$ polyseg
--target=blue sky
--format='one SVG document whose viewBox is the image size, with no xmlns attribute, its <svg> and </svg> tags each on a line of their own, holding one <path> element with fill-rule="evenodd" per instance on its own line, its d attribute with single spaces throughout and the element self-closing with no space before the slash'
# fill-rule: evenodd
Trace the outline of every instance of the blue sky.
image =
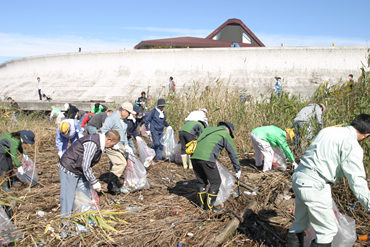
<svg viewBox="0 0 370 247">
<path fill-rule="evenodd" d="M 173 1 L 149 0 L 144 1 L 112 0 L 76 0 L 72 1 L 66 0 L 0 0 L 0 63 L 15 58 L 69 52 L 77 52 L 79 47 L 84 51 L 120 50 L 131 49 L 142 40 L 189 36 L 204 38 L 230 18 L 237 18 L 243 21 L 256 36 L 267 46 L 280 46 L 282 42 L 286 46 L 331 46 L 334 41 L 337 46 L 369 45 L 370 39 L 369 17 L 370 0 L 312 0 L 308 1 L 298 0 L 231 0 L 227 1 L 221 0 L 191 0 Z"/>
</svg>

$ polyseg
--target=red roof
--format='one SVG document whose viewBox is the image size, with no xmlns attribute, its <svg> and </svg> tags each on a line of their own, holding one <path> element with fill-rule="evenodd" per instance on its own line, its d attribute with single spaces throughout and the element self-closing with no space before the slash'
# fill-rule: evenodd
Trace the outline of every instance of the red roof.
<svg viewBox="0 0 370 247">
<path fill-rule="evenodd" d="M 237 19 L 229 19 L 218 28 L 205 38 L 185 37 L 170 38 L 164 39 L 151 40 L 143 41 L 134 47 L 136 49 L 147 46 L 161 46 L 182 47 L 202 48 L 209 47 L 230 47 L 234 43 L 238 43 L 242 47 L 266 47 L 254 34 L 241 20 Z M 223 29 L 228 25 L 240 25 L 246 32 L 257 44 L 249 44 L 240 42 L 236 42 L 223 40 L 213 40 L 212 38 Z"/>
</svg>

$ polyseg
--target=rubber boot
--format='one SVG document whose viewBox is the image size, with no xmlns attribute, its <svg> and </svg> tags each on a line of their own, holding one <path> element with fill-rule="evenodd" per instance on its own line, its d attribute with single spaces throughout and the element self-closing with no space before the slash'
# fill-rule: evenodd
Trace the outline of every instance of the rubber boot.
<svg viewBox="0 0 370 247">
<path fill-rule="evenodd" d="M 217 198 L 218 191 L 212 191 L 214 192 L 209 192 L 207 195 L 207 202 L 208 210 L 212 211 L 213 212 L 219 212 L 223 210 L 224 208 L 222 207 L 216 208 L 214 205 Z"/>
<path fill-rule="evenodd" d="M 192 156 L 188 155 L 187 155 L 189 167 L 190 170 L 193 170 L 192 161 L 191 163 L 191 158 L 190 157 Z"/>
<path fill-rule="evenodd" d="M 22 185 L 19 183 L 17 183 L 15 175 L 14 174 L 11 178 L 12 182 L 11 186 L 14 187 L 19 187 Z"/>
<path fill-rule="evenodd" d="M 183 167 L 184 169 L 188 169 L 187 159 L 187 155 L 185 154 L 183 155 L 181 155 L 182 163 L 183 163 Z"/>
<path fill-rule="evenodd" d="M 9 182 L 10 181 L 6 180 L 2 183 L 1 187 L 3 191 L 7 193 L 12 192 L 12 191 L 9 187 Z"/>
<path fill-rule="evenodd" d="M 120 187 L 117 185 L 118 181 L 119 178 L 114 174 L 112 172 L 109 174 L 108 187 L 108 193 L 110 193 L 115 194 L 120 193 Z"/>
<path fill-rule="evenodd" d="M 197 205 L 202 209 L 206 208 L 205 209 L 207 210 L 208 208 L 206 205 L 207 199 L 207 195 L 206 188 L 204 187 L 198 187 L 197 190 Z"/>
<path fill-rule="evenodd" d="M 287 247 L 304 247 L 304 232 L 298 233 L 292 233 L 288 232 L 287 237 Z"/>
<path fill-rule="evenodd" d="M 323 244 L 319 243 L 316 243 L 314 239 L 311 244 L 311 247 L 331 247 L 331 243 L 327 243 Z"/>
</svg>

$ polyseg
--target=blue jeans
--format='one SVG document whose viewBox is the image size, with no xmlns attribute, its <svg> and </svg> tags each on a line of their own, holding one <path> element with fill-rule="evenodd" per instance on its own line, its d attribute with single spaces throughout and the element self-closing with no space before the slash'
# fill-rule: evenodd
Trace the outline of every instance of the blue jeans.
<svg viewBox="0 0 370 247">
<path fill-rule="evenodd" d="M 93 126 L 91 126 L 87 124 L 86 126 L 85 124 L 85 129 L 88 133 L 89 134 L 97 134 L 98 132 L 97 128 Z"/>
<path fill-rule="evenodd" d="M 152 145 L 152 149 L 154 149 L 156 153 L 156 155 L 155 159 L 158 160 L 162 160 L 162 154 L 163 146 L 160 141 L 161 138 L 163 134 L 163 132 L 151 132 L 151 134 L 153 141 Z"/>
<path fill-rule="evenodd" d="M 128 138 L 128 144 L 132 149 L 133 152 L 136 156 L 136 150 L 134 144 L 132 136 L 131 138 Z"/>
</svg>

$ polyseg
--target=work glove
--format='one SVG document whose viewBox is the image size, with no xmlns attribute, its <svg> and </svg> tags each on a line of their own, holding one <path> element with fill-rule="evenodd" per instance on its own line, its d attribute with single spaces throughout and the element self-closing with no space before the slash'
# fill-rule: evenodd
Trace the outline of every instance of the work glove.
<svg viewBox="0 0 370 247">
<path fill-rule="evenodd" d="M 119 148 L 118 144 L 117 144 L 113 146 L 112 149 L 117 150 L 118 152 Z"/>
<path fill-rule="evenodd" d="M 84 135 L 80 133 L 78 134 L 79 138 L 85 137 L 84 136 Z"/>
<path fill-rule="evenodd" d="M 152 134 L 151 133 L 150 131 L 146 131 L 146 133 L 148 136 Z"/>
<path fill-rule="evenodd" d="M 239 180 L 241 175 L 241 170 L 237 171 L 239 172 L 235 172 L 235 175 Z"/>
<path fill-rule="evenodd" d="M 293 165 L 294 170 L 297 169 L 298 165 L 296 162 L 293 162 L 292 166 Z"/>
<path fill-rule="evenodd" d="M 62 150 L 61 152 L 60 150 L 58 153 L 59 158 L 61 158 L 63 154 Z"/>
<path fill-rule="evenodd" d="M 22 175 L 24 174 L 24 170 L 22 166 L 19 166 L 21 167 L 17 167 L 19 168 L 17 169 L 19 174 Z"/>
<path fill-rule="evenodd" d="M 138 136 L 136 138 L 137 142 L 139 139 L 141 142 L 142 138 Z"/>
<path fill-rule="evenodd" d="M 168 130 L 172 129 L 172 127 L 170 126 L 168 126 L 167 129 Z"/>
<path fill-rule="evenodd" d="M 129 153 L 129 154 L 133 155 L 133 150 L 132 149 L 129 145 L 125 145 L 125 152 Z"/>
<path fill-rule="evenodd" d="M 101 186 L 100 182 L 98 182 L 92 185 L 92 186 L 95 191 L 100 192 L 101 190 Z"/>
<path fill-rule="evenodd" d="M 83 133 L 85 131 L 86 130 L 82 127 L 81 129 Z"/>
</svg>

